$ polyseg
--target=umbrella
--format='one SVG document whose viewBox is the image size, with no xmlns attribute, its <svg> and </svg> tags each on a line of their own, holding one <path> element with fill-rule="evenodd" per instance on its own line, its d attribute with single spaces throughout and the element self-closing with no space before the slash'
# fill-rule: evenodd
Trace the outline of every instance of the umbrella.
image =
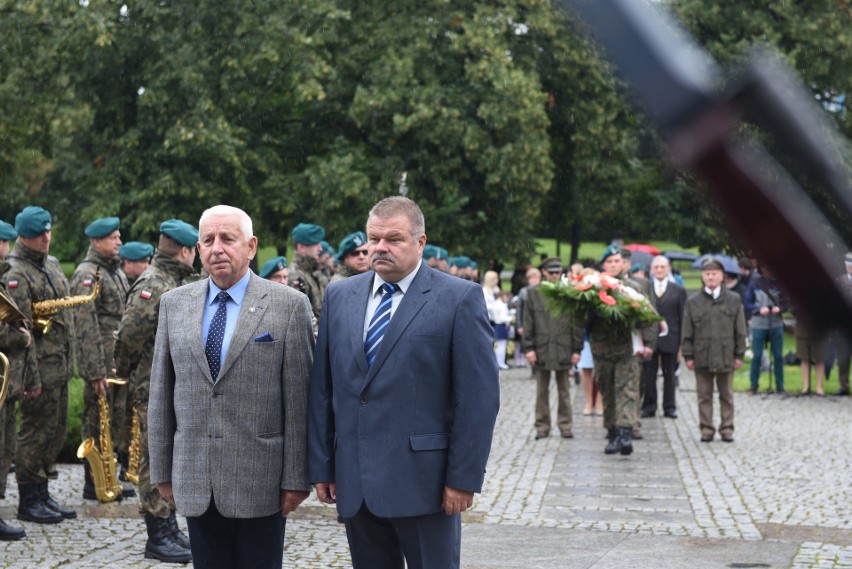
<svg viewBox="0 0 852 569">
<path fill-rule="evenodd" d="M 740 269 L 737 260 L 731 257 L 718 253 L 716 254 L 704 254 L 697 258 L 690 266 L 694 268 L 701 268 L 702 263 L 709 257 L 713 257 L 719 260 L 723 266 L 724 272 L 740 275 Z"/>
<path fill-rule="evenodd" d="M 631 251 L 631 264 L 640 264 L 644 266 L 647 270 L 650 266 L 650 264 L 653 259 L 653 255 L 647 252 L 641 251 Z"/>
<path fill-rule="evenodd" d="M 695 261 L 698 257 L 696 254 L 684 251 L 671 250 L 663 252 L 663 255 L 671 261 Z"/>
<path fill-rule="evenodd" d="M 632 243 L 623 247 L 634 252 L 642 252 L 647 253 L 651 255 L 658 255 L 662 252 L 659 249 L 649 244 L 644 244 Z"/>
</svg>

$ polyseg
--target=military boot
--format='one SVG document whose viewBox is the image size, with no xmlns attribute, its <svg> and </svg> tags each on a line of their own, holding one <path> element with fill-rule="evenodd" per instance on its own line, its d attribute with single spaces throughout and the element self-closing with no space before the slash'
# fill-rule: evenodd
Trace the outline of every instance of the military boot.
<svg viewBox="0 0 852 569">
<path fill-rule="evenodd" d="M 179 544 L 171 534 L 168 518 L 162 518 L 156 517 L 149 513 L 145 513 L 145 520 L 148 537 L 145 548 L 144 558 L 153 559 L 169 563 L 188 563 L 192 561 L 191 551 Z"/>
<path fill-rule="evenodd" d="M 47 507 L 60 514 L 65 519 L 74 519 L 78 516 L 75 510 L 63 507 L 59 504 L 50 496 L 48 488 L 48 482 L 43 482 L 37 486 L 43 502 Z"/>
<path fill-rule="evenodd" d="M 87 500 L 97 500 L 97 496 L 95 490 L 94 483 L 91 475 L 90 464 L 87 459 L 83 464 L 84 468 L 84 477 L 83 498 Z"/>
<path fill-rule="evenodd" d="M 64 520 L 63 516 L 46 505 L 41 498 L 37 484 L 21 484 L 19 487 L 19 504 L 17 512 L 17 519 L 36 523 L 47 524 L 59 523 Z"/>
<path fill-rule="evenodd" d="M 621 449 L 621 443 L 619 434 L 619 430 L 615 428 L 610 428 L 612 429 L 608 429 L 608 443 L 605 449 L 605 454 L 614 454 L 618 453 Z"/>
<path fill-rule="evenodd" d="M 629 455 L 633 452 L 632 437 L 632 428 L 628 427 L 620 428 L 620 455 Z"/>
<path fill-rule="evenodd" d="M 25 537 L 26 535 L 25 529 L 7 525 L 4 520 L 0 519 L 0 541 L 13 541 L 21 539 Z"/>
<path fill-rule="evenodd" d="M 172 510 L 168 519 L 168 523 L 171 534 L 175 541 L 185 548 L 190 550 L 190 543 L 188 538 L 180 529 L 177 522 L 175 512 Z"/>
<path fill-rule="evenodd" d="M 132 483 L 119 481 L 120 487 L 121 485 L 122 491 L 121 496 L 119 496 L 119 501 L 124 498 L 128 498 L 136 496 L 136 492 L 134 487 Z"/>
</svg>

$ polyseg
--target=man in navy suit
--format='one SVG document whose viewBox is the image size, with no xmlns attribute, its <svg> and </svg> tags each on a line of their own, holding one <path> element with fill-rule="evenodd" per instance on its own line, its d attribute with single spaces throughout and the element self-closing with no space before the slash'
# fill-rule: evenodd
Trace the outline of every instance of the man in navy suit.
<svg viewBox="0 0 852 569">
<path fill-rule="evenodd" d="M 366 230 L 372 270 L 330 285 L 324 298 L 310 387 L 308 440 L 309 476 L 321 501 L 335 504 L 344 519 L 354 568 L 386 569 L 440 569 L 460 567 L 460 514 L 473 505 L 473 494 L 481 490 L 499 403 L 498 372 L 492 346 L 493 335 L 480 286 L 442 273 L 420 261 L 426 238 L 423 214 L 415 202 L 399 196 L 381 200 L 369 213 Z"/>
</svg>

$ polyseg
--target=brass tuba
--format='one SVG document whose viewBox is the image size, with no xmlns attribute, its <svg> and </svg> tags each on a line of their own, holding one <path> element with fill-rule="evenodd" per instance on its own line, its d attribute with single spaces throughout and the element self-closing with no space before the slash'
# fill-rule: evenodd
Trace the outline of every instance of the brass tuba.
<svg viewBox="0 0 852 569">
<path fill-rule="evenodd" d="M 90 437 L 82 441 L 76 453 L 79 459 L 88 459 L 96 495 L 99 501 L 104 503 L 116 500 L 122 493 L 122 488 L 118 480 L 116 470 L 117 460 L 113 448 L 110 425 L 110 416 L 105 394 L 99 395 L 100 449 L 96 447 L 94 438 Z M 108 384 L 124 385 L 127 381 L 107 378 Z"/>
<path fill-rule="evenodd" d="M 100 285 L 100 271 L 98 270 L 94 277 L 93 287 L 91 293 L 87 295 L 72 296 L 35 302 L 32 305 L 33 329 L 43 334 L 47 334 L 52 326 L 52 317 L 56 315 L 59 311 L 66 308 L 73 307 L 92 302 L 96 299 L 99 293 Z"/>
<path fill-rule="evenodd" d="M 3 365 L 3 371 L 2 380 L 0 380 L 0 408 L 2 408 L 7 397 L 10 378 L 10 366 L 8 358 L 0 351 L 0 361 Z"/>
<path fill-rule="evenodd" d="M 128 453 L 128 466 L 125 475 L 126 479 L 135 485 L 139 485 L 138 472 L 141 461 L 141 431 L 136 404 L 132 406 L 131 438 Z"/>
</svg>

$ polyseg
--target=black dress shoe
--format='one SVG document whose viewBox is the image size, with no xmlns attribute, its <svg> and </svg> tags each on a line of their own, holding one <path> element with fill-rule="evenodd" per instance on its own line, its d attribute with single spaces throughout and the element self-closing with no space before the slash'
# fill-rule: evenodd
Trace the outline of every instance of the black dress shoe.
<svg viewBox="0 0 852 569">
<path fill-rule="evenodd" d="M 734 442 L 734 439 L 732 434 L 724 433 L 726 434 L 721 434 L 721 441 L 729 443 Z"/>
<path fill-rule="evenodd" d="M 535 436 L 535 440 L 538 440 L 546 438 L 549 436 L 549 432 L 539 431 L 538 431 Z"/>
<path fill-rule="evenodd" d="M 664 416 L 668 418 L 675 419 L 679 418 L 678 417 L 677 412 L 674 410 L 668 410 L 664 412 Z"/>
<path fill-rule="evenodd" d="M 701 442 L 712 442 L 713 438 L 713 434 L 705 434 L 701 436 Z"/>
<path fill-rule="evenodd" d="M 650 418 L 655 416 L 655 411 L 649 411 L 643 410 L 641 413 L 641 418 Z"/>
</svg>

